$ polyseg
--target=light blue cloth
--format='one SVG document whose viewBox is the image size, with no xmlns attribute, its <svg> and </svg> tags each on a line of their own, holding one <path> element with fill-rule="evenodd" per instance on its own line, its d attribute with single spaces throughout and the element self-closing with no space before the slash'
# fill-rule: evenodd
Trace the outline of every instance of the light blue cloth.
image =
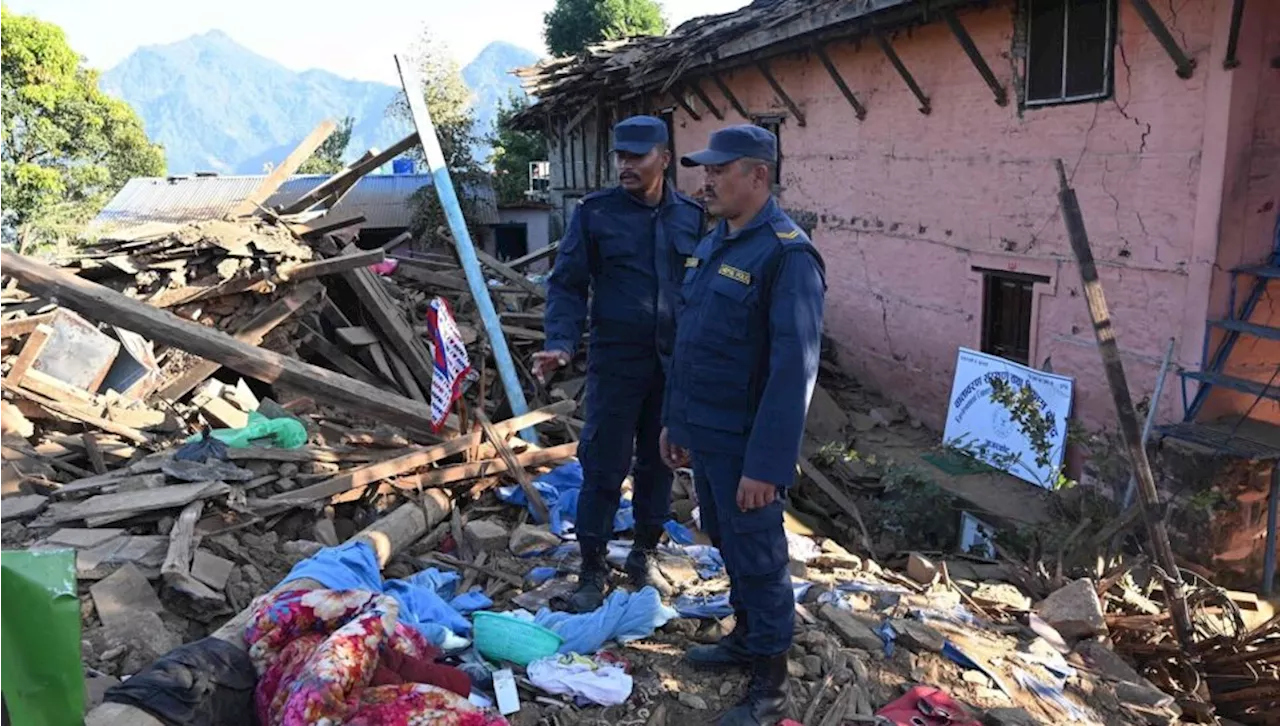
<svg viewBox="0 0 1280 726">
<path fill-rule="evenodd" d="M 579 494 L 583 483 L 583 474 L 580 462 L 574 459 L 542 475 L 532 484 L 542 497 L 548 508 L 551 517 L 550 531 L 563 537 L 566 533 L 567 527 L 575 521 Z M 614 520 L 614 532 L 625 531 L 634 528 L 634 513 L 630 499 L 621 498 Z M 495 490 L 502 501 L 520 506 L 529 507 L 529 502 L 522 489 L 516 485 L 506 485 Z M 530 506 L 531 514 L 537 515 Z"/>
<path fill-rule="evenodd" d="M 895 650 L 895 642 L 897 637 L 897 633 L 889 621 L 885 619 L 876 631 L 884 643 L 884 648 L 885 656 L 891 658 Z"/>
<path fill-rule="evenodd" d="M 692 531 L 687 527 L 674 520 L 667 520 L 664 525 L 665 530 L 672 542 L 681 545 L 693 545 L 695 541 Z"/>
<path fill-rule="evenodd" d="M 468 636 L 472 625 L 465 614 L 492 606 L 492 601 L 482 592 L 474 591 L 453 597 L 460 578 L 459 573 L 439 571 L 433 567 L 402 580 L 383 581 L 374 550 L 367 543 L 354 541 L 339 546 L 322 549 L 314 555 L 296 564 L 284 580 L 313 579 L 330 589 L 341 590 L 356 589 L 384 593 L 396 599 L 399 605 L 401 621 L 419 630 L 434 644 L 441 645 L 452 635 Z"/>
<path fill-rule="evenodd" d="M 677 598 L 673 604 L 675 609 L 682 617 L 704 619 L 721 619 L 734 613 L 727 592 L 719 595 L 700 597 L 684 595 Z M 812 583 L 794 578 L 792 583 L 795 602 L 800 602 L 812 586 Z"/>
<path fill-rule="evenodd" d="M 733 609 L 730 603 L 728 594 L 722 594 L 714 596 L 700 597 L 681 595 L 673 604 L 680 616 L 686 618 L 709 619 L 720 619 L 733 614 Z"/>
<path fill-rule="evenodd" d="M 541 585 L 557 575 L 557 569 L 553 567 L 544 566 L 532 568 L 526 575 L 526 580 L 535 586 Z"/>
<path fill-rule="evenodd" d="M 652 587 L 646 587 L 634 594 L 621 590 L 613 591 L 601 607 L 590 613 L 576 615 L 542 608 L 533 621 L 559 634 L 564 640 L 559 653 L 595 654 L 608 641 L 623 643 L 647 637 L 660 627 L 679 615 L 675 610 L 662 604 L 658 592 Z"/>
</svg>

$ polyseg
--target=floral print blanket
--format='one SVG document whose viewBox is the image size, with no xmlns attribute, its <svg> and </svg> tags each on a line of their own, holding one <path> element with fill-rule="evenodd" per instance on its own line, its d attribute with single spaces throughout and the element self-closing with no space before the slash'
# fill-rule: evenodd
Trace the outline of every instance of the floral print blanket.
<svg viewBox="0 0 1280 726">
<path fill-rule="evenodd" d="M 506 720 L 476 707 L 462 696 L 431 684 L 369 685 L 383 655 L 394 652 L 417 658 L 433 652 L 432 646 L 416 631 L 398 622 L 398 605 L 392 597 L 364 590 L 319 590 L 290 590 L 268 594 L 256 606 L 245 636 L 259 679 L 254 698 L 259 721 L 265 726 L 417 726 L 424 723 L 445 726 L 507 726 Z"/>
</svg>

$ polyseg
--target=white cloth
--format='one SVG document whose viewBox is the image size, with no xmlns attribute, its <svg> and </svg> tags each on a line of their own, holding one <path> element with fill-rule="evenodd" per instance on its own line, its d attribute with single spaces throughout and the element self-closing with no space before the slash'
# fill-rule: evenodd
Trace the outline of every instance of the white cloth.
<svg viewBox="0 0 1280 726">
<path fill-rule="evenodd" d="M 527 674 L 531 682 L 540 689 L 552 694 L 581 697 L 602 706 L 620 705 L 628 700 L 633 687 L 632 677 L 625 672 L 621 666 L 590 659 L 575 653 L 545 658 L 531 663 L 527 666 Z"/>
</svg>

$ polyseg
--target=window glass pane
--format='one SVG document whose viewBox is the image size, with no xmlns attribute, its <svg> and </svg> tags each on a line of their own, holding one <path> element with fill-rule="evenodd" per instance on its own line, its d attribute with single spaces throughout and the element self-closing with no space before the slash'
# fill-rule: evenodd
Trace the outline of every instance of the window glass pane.
<svg viewBox="0 0 1280 726">
<path fill-rule="evenodd" d="M 1110 51 L 1108 40 L 1108 29 L 1110 17 L 1109 0 L 1071 0 L 1067 25 L 1067 65 L 1068 69 L 1066 95 L 1070 97 L 1100 94 L 1108 92 L 1107 73 L 1107 55 Z"/>
<path fill-rule="evenodd" d="M 1062 97 L 1062 82 L 1065 0 L 1028 0 L 1027 97 L 1029 101 L 1058 99 Z"/>
</svg>

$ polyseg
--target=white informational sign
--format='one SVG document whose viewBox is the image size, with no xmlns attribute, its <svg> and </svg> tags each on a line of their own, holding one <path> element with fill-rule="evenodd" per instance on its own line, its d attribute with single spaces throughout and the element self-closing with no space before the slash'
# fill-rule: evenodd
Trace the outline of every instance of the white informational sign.
<svg viewBox="0 0 1280 726">
<path fill-rule="evenodd" d="M 1071 410 L 1073 379 L 1039 371 L 999 357 L 960 347 L 943 438 L 944 443 L 967 452 L 988 464 L 1036 485 L 1051 489 L 1056 484 L 1065 450 L 1067 421 Z M 995 380 L 1004 380 L 1016 393 L 1029 385 L 1036 406 L 1047 426 L 1048 461 L 1037 462 L 1038 455 L 1023 427 L 1013 419 L 1008 408 L 991 399 Z"/>
</svg>

